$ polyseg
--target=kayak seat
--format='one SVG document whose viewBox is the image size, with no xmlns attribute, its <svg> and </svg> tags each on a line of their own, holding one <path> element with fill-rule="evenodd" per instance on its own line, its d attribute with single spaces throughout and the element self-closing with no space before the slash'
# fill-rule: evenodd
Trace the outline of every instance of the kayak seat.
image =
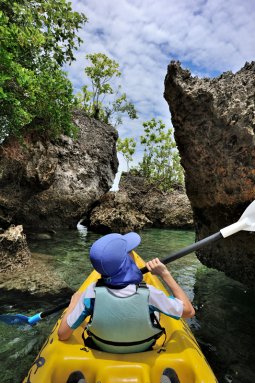
<svg viewBox="0 0 255 383">
<path fill-rule="evenodd" d="M 84 332 L 82 336 L 84 342 L 84 346 L 89 348 L 90 349 L 101 351 L 102 351 L 100 347 L 96 344 L 95 343 L 92 338 L 93 337 L 89 336 L 86 339 L 84 336 Z M 149 346 L 147 350 L 143 351 L 145 352 L 153 350 L 153 345 L 152 345 L 150 346 Z"/>
<path fill-rule="evenodd" d="M 161 377 L 160 383 L 180 383 L 180 382 L 176 373 L 173 369 L 169 368 L 166 368 L 163 372 L 162 376 Z"/>
</svg>

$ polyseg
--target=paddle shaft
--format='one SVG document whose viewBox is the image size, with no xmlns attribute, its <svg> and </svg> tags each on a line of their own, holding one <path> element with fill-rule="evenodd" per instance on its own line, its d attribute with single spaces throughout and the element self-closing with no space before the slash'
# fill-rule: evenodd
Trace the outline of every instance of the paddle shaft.
<svg viewBox="0 0 255 383">
<path fill-rule="evenodd" d="M 193 252 L 209 244 L 222 238 L 224 238 L 223 237 L 220 231 L 216 233 L 193 244 L 189 246 L 188 246 L 181 250 L 161 260 L 162 263 L 165 264 L 169 263 L 184 256 Z M 144 274 L 148 272 L 149 271 L 146 266 L 140 269 L 140 271 Z"/>
<path fill-rule="evenodd" d="M 65 308 L 69 306 L 70 301 L 67 301 L 63 303 L 58 306 L 56 306 L 56 307 L 45 311 L 41 313 L 40 312 L 40 317 L 43 318 L 47 317 L 48 316 Z"/>
</svg>

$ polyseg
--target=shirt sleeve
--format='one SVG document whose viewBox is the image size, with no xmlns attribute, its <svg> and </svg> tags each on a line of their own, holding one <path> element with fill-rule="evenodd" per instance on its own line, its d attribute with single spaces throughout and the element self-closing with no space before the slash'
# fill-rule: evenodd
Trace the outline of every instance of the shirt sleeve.
<svg viewBox="0 0 255 383">
<path fill-rule="evenodd" d="M 95 283 L 94 283 L 90 285 L 89 285 L 87 289 L 84 291 L 76 305 L 73 310 L 67 317 L 67 323 L 70 328 L 75 329 L 80 326 L 80 324 L 84 321 L 86 317 L 92 314 L 94 305 L 95 295 L 94 289 Z"/>
<path fill-rule="evenodd" d="M 154 286 L 148 285 L 149 291 L 150 289 L 149 301 L 149 305 L 151 310 L 154 311 L 158 311 L 162 313 L 175 319 L 180 319 L 182 315 L 183 311 L 183 302 L 179 299 L 172 296 L 166 296 L 164 292 L 160 290 L 155 288 Z"/>
</svg>

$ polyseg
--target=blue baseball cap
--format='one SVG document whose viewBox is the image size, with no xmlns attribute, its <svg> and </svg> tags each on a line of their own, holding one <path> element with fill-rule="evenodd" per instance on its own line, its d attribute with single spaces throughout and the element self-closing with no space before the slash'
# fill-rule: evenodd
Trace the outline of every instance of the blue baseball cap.
<svg viewBox="0 0 255 383">
<path fill-rule="evenodd" d="M 90 250 L 90 259 L 93 266 L 102 276 L 107 284 L 112 285 L 121 285 L 136 284 L 141 282 L 143 278 L 142 273 L 128 253 L 137 247 L 141 243 L 141 238 L 136 232 L 131 232 L 124 235 L 116 233 L 108 234 L 94 242 Z"/>
</svg>

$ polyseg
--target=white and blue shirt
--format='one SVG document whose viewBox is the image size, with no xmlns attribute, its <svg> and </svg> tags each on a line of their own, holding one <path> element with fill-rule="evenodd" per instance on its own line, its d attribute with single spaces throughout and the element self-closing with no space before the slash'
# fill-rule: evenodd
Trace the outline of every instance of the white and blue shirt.
<svg viewBox="0 0 255 383">
<path fill-rule="evenodd" d="M 175 319 L 179 319 L 182 315 L 183 311 L 183 302 L 177 298 L 171 296 L 167 297 L 164 292 L 158 289 L 151 285 L 147 285 L 149 292 L 149 306 L 150 312 L 160 312 Z M 95 291 L 96 281 L 95 283 L 90 284 L 86 290 L 82 294 L 78 302 L 72 312 L 68 315 L 67 319 L 67 323 L 70 328 L 75 329 L 84 321 L 87 316 L 92 315 L 94 306 L 95 296 Z M 121 289 L 108 289 L 111 293 L 118 297 L 126 297 L 135 294 L 137 286 L 135 284 L 131 284 Z"/>
</svg>

